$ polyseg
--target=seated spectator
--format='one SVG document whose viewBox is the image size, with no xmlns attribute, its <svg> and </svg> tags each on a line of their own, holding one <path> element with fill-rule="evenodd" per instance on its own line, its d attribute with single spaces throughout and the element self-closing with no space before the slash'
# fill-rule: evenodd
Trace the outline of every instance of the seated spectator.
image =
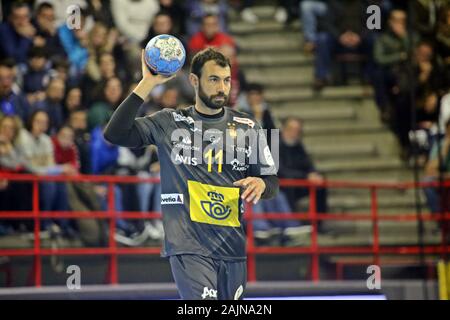
<svg viewBox="0 0 450 320">
<path fill-rule="evenodd" d="M 32 113 L 26 130 L 22 130 L 20 134 L 18 145 L 19 150 L 24 155 L 27 170 L 34 174 L 43 175 L 71 175 L 76 174 L 76 170 L 73 166 L 68 164 L 58 165 L 55 162 L 55 156 L 52 142 L 50 138 L 46 133 L 49 127 L 49 116 L 44 110 L 37 110 Z M 67 190 L 65 184 L 56 182 L 40 182 L 40 210 L 45 211 L 69 211 L 68 205 Z M 69 231 L 69 224 L 67 220 L 58 219 L 53 221 L 47 219 L 42 221 L 41 225 L 43 230 L 54 230 L 55 224 L 65 231 Z"/>
<path fill-rule="evenodd" d="M 242 0 L 244 1 L 231 2 L 230 5 L 233 6 L 235 11 L 240 12 L 240 16 L 243 21 L 248 23 L 253 24 L 257 23 L 259 20 L 258 16 L 255 14 L 252 7 L 254 6 L 255 2 L 254 0 Z"/>
<path fill-rule="evenodd" d="M 10 60 L 2 60 L 0 63 L 0 115 L 15 115 L 19 116 L 24 123 L 27 119 L 27 118 L 30 111 L 30 107 L 26 97 L 16 90 L 13 90 L 14 82 L 15 78 L 14 63 Z"/>
<path fill-rule="evenodd" d="M 287 27 L 294 21 L 299 18 L 299 4 L 300 0 L 278 0 L 277 3 L 277 7 L 274 14 L 274 18 L 278 23 L 282 23 L 286 27 Z"/>
<path fill-rule="evenodd" d="M 111 10 L 115 25 L 120 33 L 134 43 L 140 43 L 145 37 L 156 14 L 159 10 L 159 5 L 157 0 L 141 0 L 137 1 L 131 0 L 125 0 L 121 1 L 111 1 Z"/>
<path fill-rule="evenodd" d="M 99 71 L 98 77 L 90 77 L 94 74 L 87 73 L 83 78 L 82 82 L 81 87 L 83 94 L 83 104 L 88 106 L 97 100 L 101 98 L 103 93 L 104 83 L 108 80 L 114 77 L 119 77 L 122 82 L 126 83 L 124 76 L 118 75 L 116 61 L 114 57 L 111 53 L 105 52 L 99 55 L 98 68 L 99 66 L 98 73 Z"/>
<path fill-rule="evenodd" d="M 68 8 L 72 5 L 76 5 L 84 11 L 87 11 L 88 7 L 88 0 L 34 0 L 35 8 L 39 7 L 40 4 L 45 3 L 49 3 L 53 7 L 54 11 L 55 19 L 55 25 L 60 26 L 65 23 L 66 23 L 67 19 L 67 12 Z M 92 24 L 93 24 L 92 19 L 88 19 L 86 22 L 89 30 Z"/>
<path fill-rule="evenodd" d="M 21 172 L 25 171 L 25 160 L 22 155 L 18 151 L 16 146 L 19 134 L 22 124 L 21 120 L 16 116 L 3 116 L 0 120 L 0 141 L 1 145 L 0 160 L 0 166 L 4 171 Z"/>
<path fill-rule="evenodd" d="M 104 85 L 103 98 L 99 101 L 93 104 L 90 109 L 88 113 L 88 126 L 91 130 L 98 126 L 104 126 L 109 120 L 114 110 L 116 109 L 123 99 L 123 90 L 121 82 L 118 78 L 114 77 L 106 81 Z"/>
<path fill-rule="evenodd" d="M 423 180 L 425 182 L 438 182 L 441 175 L 441 173 L 444 179 L 448 179 L 450 171 L 450 122 L 448 119 L 446 126 L 445 136 L 439 141 L 435 141 L 431 149 L 429 159 L 424 172 L 425 176 Z M 448 208 L 449 204 L 448 200 L 444 203 L 441 191 L 446 193 L 446 198 L 448 199 L 448 187 L 440 189 L 439 187 L 425 187 L 424 191 L 430 211 L 434 214 L 442 212 L 448 212 Z M 440 223 L 442 227 L 444 223 Z"/>
<path fill-rule="evenodd" d="M 440 92 L 443 87 L 438 67 L 435 61 L 433 46 L 429 43 L 425 42 L 421 42 L 416 47 L 414 51 L 413 64 L 416 78 L 414 82 L 416 86 L 416 103 L 418 108 L 417 121 L 419 123 L 419 127 L 430 127 L 437 119 L 439 108 L 439 98 Z M 428 124 L 421 124 L 421 122 L 428 122 Z M 406 88 L 407 84 L 404 85 Z"/>
<path fill-rule="evenodd" d="M 171 34 L 177 36 L 173 29 L 173 22 L 171 17 L 168 12 L 160 11 L 155 16 L 146 37 L 141 41 L 141 48 L 145 48 L 148 42 L 154 37 L 158 35 L 165 34 Z"/>
<path fill-rule="evenodd" d="M 116 174 L 119 167 L 119 147 L 111 144 L 104 139 L 103 130 L 102 126 L 96 126 L 91 132 L 91 140 L 90 149 L 92 174 L 100 175 L 112 175 Z M 120 235 L 129 236 L 137 231 L 134 225 L 123 219 L 117 219 L 117 225 Z M 122 198 L 123 193 L 122 190 L 121 185 L 116 185 L 114 189 L 115 199 L 115 209 L 119 212 L 124 210 L 124 202 Z M 96 186 L 96 193 L 98 194 L 100 203 L 103 210 L 107 210 L 107 193 L 103 185 Z"/>
<path fill-rule="evenodd" d="M 113 18 L 111 10 L 111 1 L 109 0 L 106 1 L 102 0 L 92 0 L 88 2 L 88 10 L 91 14 L 94 20 L 98 22 L 100 22 L 105 25 L 109 28 L 115 28 L 114 18 Z"/>
<path fill-rule="evenodd" d="M 53 145 L 55 160 L 56 165 L 67 165 L 73 167 L 73 174 L 79 174 L 80 164 L 78 156 L 78 151 L 74 142 L 74 129 L 68 125 L 64 125 L 59 128 L 57 133 L 51 138 Z M 75 191 L 73 192 L 75 188 L 79 189 L 79 184 L 71 182 L 67 182 L 63 184 L 67 191 L 67 200 L 69 209 L 73 209 L 71 204 L 81 201 Z M 66 234 L 70 237 L 75 237 L 78 228 L 75 220 L 72 219 L 65 221 L 66 227 Z"/>
<path fill-rule="evenodd" d="M 240 106 L 241 110 L 250 114 L 260 123 L 262 128 L 267 130 L 267 140 L 270 149 L 271 147 L 271 130 L 276 128 L 268 105 L 263 96 L 263 86 L 257 83 L 248 84 L 245 99 L 242 99 Z M 290 240 L 295 235 L 308 232 L 309 228 L 302 228 L 300 222 L 296 220 L 264 220 L 258 219 L 253 222 L 255 230 L 255 238 L 259 240 L 266 240 L 271 239 L 273 235 L 278 238 L 283 243 Z M 260 200 L 253 208 L 253 213 L 290 213 L 293 211 L 290 206 L 285 194 L 281 191 L 274 199 L 266 200 Z"/>
<path fill-rule="evenodd" d="M 16 116 L 4 116 L 0 121 L 0 172 L 11 173 L 26 173 L 26 165 L 24 157 L 17 148 L 17 143 L 22 124 L 21 120 Z M 25 182 L 2 180 L 0 178 L 0 211 L 16 211 L 31 210 L 31 183 Z M 32 230 L 32 222 L 21 219 L 19 220 L 7 220 L 0 223 L 0 235 L 10 233 L 16 230 Z"/>
<path fill-rule="evenodd" d="M 307 152 L 302 142 L 302 120 L 293 117 L 289 117 L 283 121 L 280 140 L 280 147 L 279 149 L 280 155 L 290 155 L 288 156 L 281 156 L 278 174 L 279 178 L 300 179 L 305 179 L 312 183 L 323 183 L 325 179 L 315 168 L 311 158 Z M 303 187 L 285 187 L 281 189 L 286 195 L 292 209 L 296 212 L 298 209 L 297 202 L 302 198 L 309 196 L 309 188 Z M 325 213 L 328 211 L 327 206 L 327 190 L 318 186 L 316 190 L 316 208 L 318 213 Z M 322 225 L 319 221 L 319 231 L 323 231 Z"/>
<path fill-rule="evenodd" d="M 439 71 L 439 67 L 436 62 L 434 50 L 432 43 L 421 41 L 414 49 L 413 64 L 415 73 L 416 81 L 416 90 L 418 94 L 422 94 L 424 92 L 428 90 L 433 90 L 440 91 L 446 86 L 440 78 Z"/>
<path fill-rule="evenodd" d="M 43 101 L 39 101 L 35 103 L 34 108 L 40 110 L 44 110 L 48 115 L 50 119 L 50 124 L 49 129 L 51 134 L 55 133 L 62 125 L 64 123 L 63 102 L 65 90 L 65 84 L 62 79 L 56 78 L 52 78 L 47 88 L 46 93 L 46 97 Z"/>
<path fill-rule="evenodd" d="M 245 112 L 247 112 L 254 116 L 256 120 L 260 123 L 263 129 L 271 130 L 276 128 L 269 106 L 264 97 L 264 88 L 261 84 L 257 83 L 249 83 L 246 88 L 246 93 L 244 97 L 240 100 L 239 105 L 239 109 Z M 271 146 L 270 134 L 268 134 L 267 139 L 269 147 Z"/>
<path fill-rule="evenodd" d="M 59 78 L 63 80 L 69 87 L 76 86 L 78 85 L 79 79 L 70 74 L 70 64 L 68 60 L 66 59 L 56 59 L 53 63 L 52 68 L 50 74 L 51 74 L 51 78 Z"/>
<path fill-rule="evenodd" d="M 316 41 L 315 78 L 314 89 L 319 90 L 330 82 L 331 68 L 333 60 L 333 56 L 337 53 L 354 54 L 364 55 L 367 60 L 364 75 L 368 80 L 371 76 L 371 58 L 373 43 L 373 34 L 367 29 L 366 25 L 367 13 L 366 14 L 367 4 L 365 1 L 355 0 L 330 0 L 328 4 L 328 8 L 326 16 L 322 19 L 323 23 L 323 30 L 318 33 Z"/>
<path fill-rule="evenodd" d="M 80 166 L 78 156 L 78 151 L 74 142 L 74 129 L 67 125 L 62 125 L 58 130 L 56 134 L 51 138 L 53 145 L 55 160 L 56 165 L 63 165 L 67 164 L 72 166 L 75 172 L 78 173 Z"/>
<path fill-rule="evenodd" d="M 414 14 L 413 28 L 424 38 L 430 39 L 434 37 L 436 33 L 436 22 L 438 19 L 438 15 L 439 11 L 443 8 L 446 1 L 420 0 L 412 0 L 411 3 L 411 9 Z"/>
<path fill-rule="evenodd" d="M 388 23 L 390 28 L 379 36 L 375 42 L 374 49 L 374 58 L 378 66 L 374 83 L 375 97 L 383 119 L 390 124 L 397 136 L 402 147 L 402 158 L 408 159 L 410 151 L 409 132 L 411 128 L 411 114 L 410 110 L 411 106 L 410 85 L 407 75 L 407 71 L 412 61 L 408 58 L 409 41 L 414 47 L 418 42 L 418 36 L 414 33 L 411 40 L 407 31 L 406 22 L 407 17 L 405 12 L 401 10 L 396 9 L 391 12 Z"/>
<path fill-rule="evenodd" d="M 78 87 L 71 87 L 67 92 L 64 101 L 63 105 L 63 109 L 64 119 L 68 119 L 70 114 L 75 111 L 82 109 L 83 109 L 82 100 L 82 92 L 80 88 Z"/>
<path fill-rule="evenodd" d="M 91 169 L 92 173 L 97 175 L 102 174 L 110 174 L 114 173 L 117 167 L 117 162 L 119 154 L 118 147 L 111 144 L 106 141 L 103 136 L 103 132 L 102 127 L 99 126 L 94 128 L 91 132 L 91 142 L 90 146 L 91 164 Z"/>
<path fill-rule="evenodd" d="M 179 91 L 174 87 L 166 87 L 160 97 L 158 97 L 145 102 L 141 107 L 138 113 L 141 116 L 145 116 L 161 110 L 165 108 L 170 108 L 174 109 L 178 107 L 179 103 Z"/>
<path fill-rule="evenodd" d="M 36 30 L 31 23 L 31 15 L 29 6 L 22 2 L 15 2 L 12 6 L 10 15 L 7 22 L 0 23 L 0 59 L 11 58 L 17 63 L 26 63 L 28 50 L 33 45 L 33 38 L 36 34 Z"/>
<path fill-rule="evenodd" d="M 159 10 L 158 0 L 125 0 L 121 1 L 111 1 L 111 8 L 112 14 L 116 28 L 124 38 L 124 49 L 128 58 L 128 69 L 134 80 L 137 79 L 141 66 L 141 50 L 140 43 L 144 40 L 151 25 L 154 17 Z"/>
<path fill-rule="evenodd" d="M 445 126 L 448 120 L 450 120 L 450 88 L 449 88 L 446 93 L 441 99 L 440 103 L 439 114 L 439 119 L 438 128 L 439 132 L 445 132 Z"/>
<path fill-rule="evenodd" d="M 209 15 L 213 15 L 217 17 L 218 28 L 224 32 L 228 32 L 228 23 L 227 18 L 228 6 L 226 1 L 220 0 L 190 0 L 185 2 L 185 9 L 188 14 L 186 22 L 186 26 L 187 36 L 190 37 L 199 32 L 204 28 L 204 17 Z"/>
<path fill-rule="evenodd" d="M 53 61 L 55 59 L 64 59 L 67 57 L 59 37 L 57 33 L 57 27 L 55 17 L 55 11 L 53 5 L 47 2 L 42 2 L 37 6 L 36 11 L 36 16 L 34 20 L 33 19 L 33 24 L 36 29 L 36 35 L 34 38 L 34 45 L 40 47 L 45 47 L 48 54 L 49 59 Z"/>
<path fill-rule="evenodd" d="M 28 63 L 26 67 L 23 71 L 24 72 L 23 79 L 23 90 L 27 97 L 29 104 L 33 106 L 37 101 L 41 101 L 45 99 L 45 90 L 48 85 L 50 78 L 50 72 L 46 55 L 45 49 L 38 47 L 34 47 L 29 50 L 28 56 Z"/>
<path fill-rule="evenodd" d="M 189 74 L 187 70 L 182 69 L 177 72 L 177 76 L 169 82 L 156 86 L 149 95 L 149 101 L 145 102 L 148 104 L 153 105 L 159 101 L 164 93 L 169 89 L 175 89 L 178 93 L 177 98 L 181 104 L 192 104 L 194 100 L 195 93 L 193 88 L 189 81 L 188 74 Z"/>
<path fill-rule="evenodd" d="M 186 23 L 187 17 L 186 13 L 185 8 L 181 5 L 175 0 L 159 0 L 160 12 L 166 12 L 171 18 L 173 25 L 173 34 L 177 35 L 183 38 L 186 33 Z"/>
<path fill-rule="evenodd" d="M 88 47 L 89 42 L 88 35 L 85 29 L 86 20 L 87 16 L 86 11 L 80 10 L 81 15 L 80 18 L 80 28 L 73 28 L 69 27 L 66 23 L 62 24 L 58 29 L 58 35 L 62 44 L 71 66 L 70 74 L 77 78 L 83 73 L 86 67 L 88 60 L 89 56 Z"/>
<path fill-rule="evenodd" d="M 151 146 L 141 149 L 119 148 L 119 153 L 118 162 L 119 168 L 117 172 L 123 175 L 136 175 L 142 178 L 147 178 L 152 177 L 159 178 L 160 167 L 155 146 Z M 154 211 L 161 212 L 161 188 L 160 184 L 144 183 L 140 183 L 135 185 L 131 184 L 125 185 L 121 185 L 121 190 L 124 209 L 128 211 L 133 211 L 138 210 L 142 212 Z M 153 219 L 149 221 L 140 220 L 134 221 L 127 220 L 138 232 L 134 237 L 126 239 L 120 238 L 129 245 L 140 245 L 149 238 L 153 240 L 162 240 L 163 236 L 163 231 L 162 224 L 160 220 Z M 133 203 L 138 203 L 138 207 L 131 205 Z"/>
<path fill-rule="evenodd" d="M 229 107 L 234 107 L 241 91 L 246 89 L 246 80 L 245 75 L 242 70 L 239 66 L 239 64 L 235 47 L 228 44 L 224 44 L 218 48 L 218 51 L 222 53 L 224 56 L 230 60 L 232 68 L 231 71 L 231 88 L 229 102 Z"/>
<path fill-rule="evenodd" d="M 304 42 L 304 50 L 306 53 L 310 53 L 314 51 L 317 40 L 318 20 L 322 17 L 326 15 L 327 11 L 327 1 L 321 0 L 304 0 L 300 2 L 300 6 L 301 20 L 303 28 Z"/>
<path fill-rule="evenodd" d="M 70 126 L 74 129 L 74 133 L 75 137 L 74 140 L 79 154 L 80 164 L 80 173 L 85 174 L 91 174 L 91 167 L 90 144 L 91 138 L 89 130 L 88 132 L 87 119 L 87 114 L 86 110 L 79 109 L 81 110 L 75 110 L 70 113 L 68 122 Z"/>
<path fill-rule="evenodd" d="M 440 13 L 440 17 L 437 29 L 436 40 L 436 51 L 441 65 L 443 69 L 443 74 L 445 81 L 446 86 L 449 87 L 450 85 L 450 4 L 442 9 Z"/>
<path fill-rule="evenodd" d="M 208 47 L 214 47 L 218 48 L 224 45 L 229 45 L 235 48 L 235 43 L 232 37 L 221 30 L 219 22 L 219 17 L 216 15 L 209 14 L 203 17 L 201 30 L 194 34 L 190 40 L 188 46 L 188 50 L 190 55 L 194 55 L 198 52 Z"/>
<path fill-rule="evenodd" d="M 119 44 L 118 39 L 119 35 L 116 29 L 109 29 L 103 24 L 97 22 L 89 34 L 89 43 L 88 47 L 89 53 L 89 58 L 86 70 L 88 77 L 94 81 L 99 81 L 102 77 L 102 72 L 101 59 L 103 54 L 112 54 L 115 63 L 113 71 L 123 78 L 122 80 L 128 80 L 129 77 L 127 72 L 126 63 L 126 58 L 125 53 L 121 45 Z"/>
</svg>

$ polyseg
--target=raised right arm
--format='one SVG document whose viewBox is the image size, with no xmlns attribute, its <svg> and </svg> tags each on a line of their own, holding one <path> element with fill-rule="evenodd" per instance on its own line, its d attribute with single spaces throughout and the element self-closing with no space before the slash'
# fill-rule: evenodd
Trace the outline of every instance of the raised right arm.
<svg viewBox="0 0 450 320">
<path fill-rule="evenodd" d="M 155 86 L 167 82 L 175 76 L 167 77 L 151 74 L 146 65 L 143 58 L 143 50 L 142 53 L 142 71 L 143 77 L 142 79 L 133 91 L 118 107 L 113 114 L 104 131 L 104 137 L 110 143 L 126 147 L 141 147 L 147 145 L 149 141 L 142 136 L 136 116 L 140 106 Z"/>
</svg>

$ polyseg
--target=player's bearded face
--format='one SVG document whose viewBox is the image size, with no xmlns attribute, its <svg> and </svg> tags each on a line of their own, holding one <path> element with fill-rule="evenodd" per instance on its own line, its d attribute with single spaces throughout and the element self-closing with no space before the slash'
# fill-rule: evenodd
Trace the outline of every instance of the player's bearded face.
<svg viewBox="0 0 450 320">
<path fill-rule="evenodd" d="M 208 96 L 203 89 L 202 85 L 199 82 L 199 97 L 202 101 L 208 108 L 215 109 L 220 109 L 226 105 L 227 105 L 229 97 L 225 92 L 220 92 L 216 94 Z"/>
</svg>

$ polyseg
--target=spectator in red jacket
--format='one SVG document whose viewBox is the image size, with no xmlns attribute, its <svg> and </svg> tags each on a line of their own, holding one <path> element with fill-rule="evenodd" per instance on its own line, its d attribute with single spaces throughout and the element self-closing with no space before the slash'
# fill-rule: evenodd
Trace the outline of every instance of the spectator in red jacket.
<svg viewBox="0 0 450 320">
<path fill-rule="evenodd" d="M 55 163 L 59 165 L 67 164 L 73 166 L 74 172 L 78 172 L 80 167 L 77 148 L 74 142 L 74 137 L 75 137 L 73 128 L 67 125 L 63 125 L 58 131 L 57 134 L 52 137 L 52 141 L 54 150 Z"/>
<path fill-rule="evenodd" d="M 220 30 L 219 19 L 217 15 L 208 14 L 203 17 L 201 30 L 193 35 L 189 42 L 188 49 L 189 47 L 189 53 L 193 55 L 198 52 L 208 47 L 215 47 L 217 48 L 225 45 L 229 45 L 235 48 L 235 42 L 233 38 L 229 35 L 225 33 Z"/>
</svg>

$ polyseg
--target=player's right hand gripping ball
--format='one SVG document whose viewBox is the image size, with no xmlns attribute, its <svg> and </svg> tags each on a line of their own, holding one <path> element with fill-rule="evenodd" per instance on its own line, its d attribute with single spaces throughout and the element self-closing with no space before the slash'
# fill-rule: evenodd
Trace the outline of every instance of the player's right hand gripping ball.
<svg viewBox="0 0 450 320">
<path fill-rule="evenodd" d="M 174 74 L 183 67 L 186 56 L 185 48 L 179 39 L 171 35 L 166 34 L 162 34 L 151 39 L 146 46 L 144 58 L 147 65 L 153 74 L 160 74 L 166 76 L 170 76 Z"/>
</svg>

